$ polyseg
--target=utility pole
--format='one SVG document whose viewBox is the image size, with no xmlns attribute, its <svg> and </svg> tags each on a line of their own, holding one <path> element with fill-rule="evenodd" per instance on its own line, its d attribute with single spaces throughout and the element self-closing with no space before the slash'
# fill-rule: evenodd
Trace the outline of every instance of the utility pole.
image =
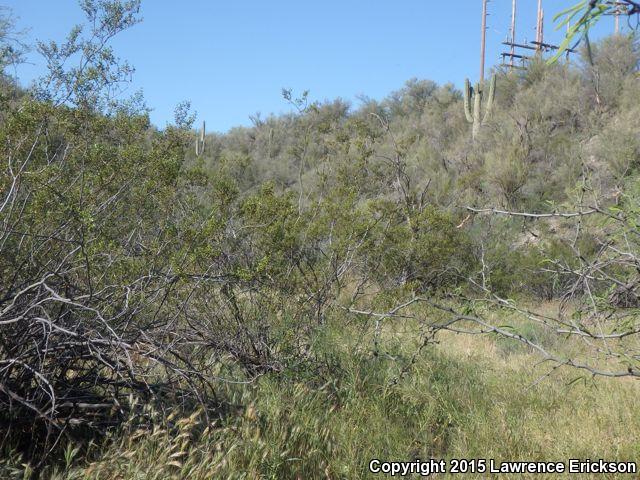
<svg viewBox="0 0 640 480">
<path fill-rule="evenodd" d="M 517 0 L 512 0 L 512 6 L 511 27 L 510 31 L 511 53 L 510 64 L 512 68 L 514 64 L 516 30 L 516 15 L 517 5 L 516 7 Z"/>
<path fill-rule="evenodd" d="M 614 13 L 614 19 L 615 23 L 614 32 L 617 36 L 619 33 L 619 22 L 620 8 L 618 2 L 616 2 Z"/>
<path fill-rule="evenodd" d="M 481 37 L 480 67 L 480 76 L 479 81 L 481 85 L 484 81 L 485 57 L 486 35 L 486 26 L 487 8 L 488 0 L 483 0 L 482 8 Z"/>
<path fill-rule="evenodd" d="M 543 24 L 544 16 L 543 18 L 542 0 L 538 0 L 537 18 L 536 37 L 537 47 L 538 45 L 538 51 L 542 51 L 542 44 L 544 43 L 543 36 Z"/>
<path fill-rule="evenodd" d="M 533 56 L 527 55 L 528 51 L 535 51 L 537 55 L 541 55 L 546 52 L 550 52 L 558 50 L 560 46 L 549 44 L 544 42 L 544 11 L 542 5 L 542 0 L 538 0 L 537 8 L 536 38 L 534 41 L 518 43 L 516 40 L 516 26 L 517 0 L 512 0 L 511 26 L 507 39 L 503 44 L 509 47 L 509 51 L 501 52 L 502 62 L 501 66 L 508 67 L 512 70 L 515 68 L 525 68 L 526 62 L 532 60 Z M 567 59 L 570 53 L 575 53 L 575 49 L 566 48 Z M 517 60 L 521 60 L 522 66 L 514 65 Z M 566 28 L 569 29 L 569 24 Z"/>
</svg>

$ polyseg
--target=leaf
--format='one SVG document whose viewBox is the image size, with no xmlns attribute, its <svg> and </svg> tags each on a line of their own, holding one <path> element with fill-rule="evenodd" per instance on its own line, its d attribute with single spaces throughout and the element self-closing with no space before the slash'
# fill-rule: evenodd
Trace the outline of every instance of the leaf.
<svg viewBox="0 0 640 480">
<path fill-rule="evenodd" d="M 581 33 L 585 36 L 589 30 L 601 17 L 612 9 L 612 5 L 606 3 L 602 3 L 592 6 L 593 3 L 585 0 L 559 13 L 554 18 L 554 22 L 563 17 L 565 18 L 558 22 L 555 28 L 556 31 L 565 26 L 568 26 L 568 30 L 563 41 L 559 46 L 557 51 L 547 62 L 549 65 L 555 63 L 566 50 L 577 34 Z M 574 25 L 570 25 L 571 21 L 581 12 L 583 12 L 582 16 Z"/>
<path fill-rule="evenodd" d="M 554 23 L 559 18 L 571 12 L 575 12 L 580 10 L 584 8 L 587 4 L 587 0 L 582 0 L 577 4 L 562 11 L 554 16 L 553 19 Z"/>
</svg>

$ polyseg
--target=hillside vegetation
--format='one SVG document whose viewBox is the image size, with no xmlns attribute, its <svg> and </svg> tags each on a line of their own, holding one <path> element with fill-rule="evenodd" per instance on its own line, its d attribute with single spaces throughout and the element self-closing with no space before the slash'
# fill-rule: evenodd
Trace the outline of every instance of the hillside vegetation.
<svg viewBox="0 0 640 480">
<path fill-rule="evenodd" d="M 114 35 L 136 23 L 139 2 L 85 2 L 88 24 L 61 43 L 40 44 L 51 73 L 28 91 L 3 74 L 0 104 L 0 460 L 1 478 L 109 479 L 114 478 L 369 478 L 370 459 L 493 458 L 500 460 L 637 459 L 639 454 L 640 298 L 640 215 L 639 46 L 635 35 L 616 35 L 591 45 L 590 55 L 569 64 L 533 61 L 526 70 L 497 71 L 494 108 L 474 140 L 464 112 L 463 93 L 454 86 L 414 79 L 382 100 L 363 99 L 356 107 L 342 100 L 314 102 L 308 93 L 282 92 L 294 114 L 252 118 L 253 126 L 206 136 L 204 152 L 196 156 L 194 118 L 187 103 L 177 107 L 175 124 L 160 130 L 152 125 L 141 98 L 120 99 L 117 86 L 132 72 L 107 46 Z M 4 66 L 20 57 L 14 44 L 1 59 Z"/>
</svg>

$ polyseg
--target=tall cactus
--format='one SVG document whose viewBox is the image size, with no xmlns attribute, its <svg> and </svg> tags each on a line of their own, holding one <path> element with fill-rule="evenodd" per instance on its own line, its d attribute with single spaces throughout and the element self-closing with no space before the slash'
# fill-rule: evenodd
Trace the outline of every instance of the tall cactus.
<svg viewBox="0 0 640 480">
<path fill-rule="evenodd" d="M 195 149 L 196 157 L 200 155 L 204 152 L 205 148 L 205 144 L 206 126 L 204 120 L 202 124 L 202 129 L 199 134 L 200 135 L 196 134 L 196 140 Z"/>
<path fill-rule="evenodd" d="M 465 79 L 464 102 L 465 115 L 468 122 L 472 124 L 472 137 L 474 141 L 477 137 L 481 126 L 485 124 L 491 114 L 495 95 L 496 76 L 492 75 L 489 85 L 489 91 L 485 100 L 483 81 L 476 84 L 474 88 L 472 88 L 468 79 Z M 485 111 L 484 115 L 480 114 L 484 102 Z M 471 110 L 472 98 L 473 96 L 473 111 Z"/>
</svg>

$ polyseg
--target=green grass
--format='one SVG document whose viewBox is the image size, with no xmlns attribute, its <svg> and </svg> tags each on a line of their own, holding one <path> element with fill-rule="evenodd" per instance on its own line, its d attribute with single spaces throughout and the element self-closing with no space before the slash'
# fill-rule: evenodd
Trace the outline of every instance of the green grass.
<svg viewBox="0 0 640 480">
<path fill-rule="evenodd" d="M 493 458 L 499 460 L 566 460 L 570 458 L 604 458 L 608 460 L 634 460 L 640 458 L 639 383 L 625 380 L 602 380 L 571 383 L 576 372 L 561 371 L 535 385 L 535 381 L 549 366 L 535 364 L 539 358 L 526 349 L 505 349 L 501 339 L 449 334 L 441 335 L 439 344 L 426 348 L 404 376 L 395 383 L 402 368 L 406 367 L 417 346 L 417 339 L 387 330 L 389 351 L 377 356 L 371 355 L 369 340 L 364 346 L 359 336 L 343 327 L 329 326 L 314 348 L 315 360 L 277 377 L 264 376 L 251 385 L 225 385 L 223 391 L 230 403 L 244 405 L 244 411 L 204 429 L 199 416 L 170 421 L 171 428 L 156 428 L 153 432 L 131 431 L 118 434 L 102 450 L 96 449 L 88 459 L 76 459 L 75 466 L 52 475 L 54 479 L 212 479 L 216 478 L 313 479 L 318 478 L 345 479 L 376 478 L 367 471 L 369 459 L 404 460 L 432 458 Z"/>
</svg>

